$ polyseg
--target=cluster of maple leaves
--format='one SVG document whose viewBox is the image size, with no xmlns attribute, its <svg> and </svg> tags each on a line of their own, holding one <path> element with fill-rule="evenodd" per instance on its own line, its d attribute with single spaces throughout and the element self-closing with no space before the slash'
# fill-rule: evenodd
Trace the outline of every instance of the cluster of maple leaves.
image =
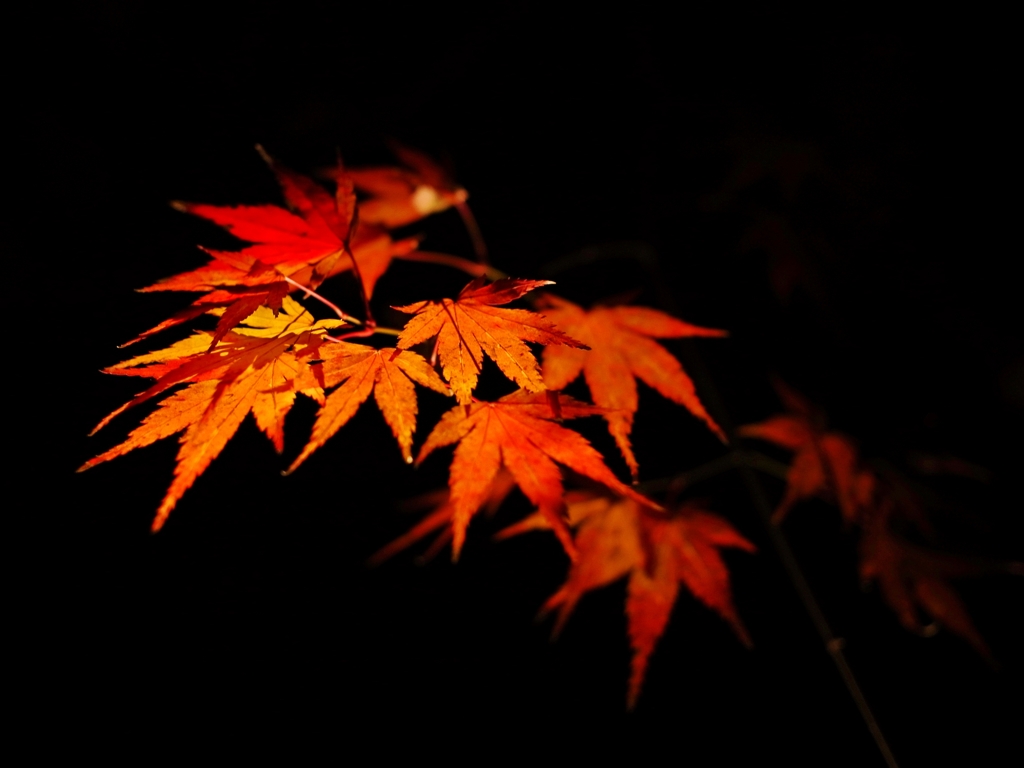
<svg viewBox="0 0 1024 768">
<path fill-rule="evenodd" d="M 796 503 L 816 497 L 828 499 L 839 507 L 844 525 L 859 532 L 859 574 L 865 583 L 877 582 L 884 599 L 907 629 L 921 635 L 932 634 L 941 625 L 968 641 L 982 657 L 994 664 L 992 653 L 975 627 L 956 591 L 948 584 L 948 578 L 978 573 L 977 563 L 915 543 L 909 533 L 914 532 L 928 539 L 935 533 L 916 493 L 897 477 L 884 476 L 863 461 L 852 438 L 839 432 L 826 429 L 824 415 L 796 391 L 779 383 L 777 390 L 788 412 L 739 429 L 740 436 L 771 442 L 795 453 L 786 477 L 787 487 L 773 515 L 773 521 L 780 524 Z M 923 612 L 933 623 L 926 624 L 920 619 Z"/>
<path fill-rule="evenodd" d="M 556 632 L 585 592 L 628 577 L 627 612 L 633 656 L 628 702 L 635 704 L 654 645 L 664 631 L 681 584 L 727 621 L 746 645 L 751 641 L 734 608 L 722 547 L 753 551 L 753 545 L 720 516 L 686 503 L 666 509 L 614 475 L 588 441 L 564 422 L 591 415 L 603 417 L 635 481 L 640 470 L 629 439 L 638 405 L 637 379 L 688 410 L 725 442 L 727 437 L 705 409 L 683 367 L 656 339 L 693 336 L 722 337 L 723 331 L 694 326 L 651 308 L 627 306 L 580 307 L 547 291 L 532 295 L 533 309 L 505 307 L 551 282 L 507 277 L 487 264 L 486 248 L 467 204 L 467 193 L 424 154 L 397 146 L 398 166 L 348 169 L 341 165 L 323 172 L 333 191 L 263 155 L 280 184 L 286 204 L 226 207 L 176 202 L 176 208 L 217 223 L 246 244 L 235 251 L 208 250 L 208 264 L 161 281 L 143 291 L 187 291 L 199 296 L 185 308 L 128 344 L 209 314 L 217 323 L 171 345 L 108 367 L 105 373 L 153 379 L 150 386 L 101 421 L 96 431 L 126 410 L 154 398 L 163 398 L 126 440 L 85 463 L 82 470 L 181 432 L 174 477 L 152 523 L 157 532 L 192 483 L 221 451 L 250 412 L 279 453 L 283 450 L 284 422 L 298 395 L 309 397 L 321 406 L 309 440 L 287 471 L 292 472 L 348 422 L 372 393 L 406 463 L 412 463 L 417 414 L 417 385 L 454 398 L 455 404 L 428 433 L 415 458 L 417 465 L 438 449 L 455 444 L 447 491 L 430 497 L 432 509 L 419 525 L 376 555 L 381 560 L 432 532 L 441 532 L 431 551 L 450 544 L 457 559 L 473 516 L 498 506 L 516 485 L 537 510 L 500 534 L 505 537 L 531 530 L 552 530 L 572 560 L 567 581 L 545 604 L 544 611 L 557 611 Z M 911 551 L 894 545 L 872 475 L 858 468 L 855 451 L 844 438 L 815 429 L 809 409 L 798 402 L 795 414 L 745 428 L 741 434 L 774 441 L 797 452 L 779 518 L 799 499 L 831 492 L 848 520 L 864 526 L 864 575 L 877 578 L 905 624 L 918 629 L 914 603 L 985 649 L 946 583 L 915 564 Z M 411 316 L 402 329 L 378 327 L 369 304 L 379 278 L 398 259 L 446 263 L 475 277 L 451 298 L 427 299 L 393 309 Z M 463 214 L 478 260 L 420 251 L 418 239 L 397 237 L 394 230 L 453 207 Z M 361 318 L 343 310 L 319 293 L 325 280 L 345 275 L 356 282 L 362 297 Z M 487 356 L 517 389 L 491 402 L 473 396 Z M 582 374 L 594 403 L 588 405 L 561 392 Z M 566 492 L 560 465 L 596 485 Z M 298 299 L 330 311 L 333 317 L 317 320 Z M 394 346 L 378 347 L 372 341 L 395 336 Z M 540 362 L 528 343 L 545 347 Z"/>
</svg>

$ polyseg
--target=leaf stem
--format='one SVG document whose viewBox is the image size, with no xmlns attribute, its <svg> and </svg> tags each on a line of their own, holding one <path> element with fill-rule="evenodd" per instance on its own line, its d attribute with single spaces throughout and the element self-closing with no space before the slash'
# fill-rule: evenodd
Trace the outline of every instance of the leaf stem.
<svg viewBox="0 0 1024 768">
<path fill-rule="evenodd" d="M 369 327 L 375 327 L 376 323 L 373 317 L 365 284 L 362 277 L 360 268 L 355 257 L 350 244 L 352 236 L 358 225 L 358 207 L 355 207 L 348 234 L 343 243 L 345 253 L 349 256 L 352 264 L 352 270 L 358 284 L 360 295 L 363 301 L 366 318 L 365 325 Z"/>
<path fill-rule="evenodd" d="M 462 219 L 472 242 L 475 253 L 480 264 L 486 266 L 489 264 L 487 248 L 478 224 L 468 204 L 465 200 L 458 200 L 453 204 Z"/>
<path fill-rule="evenodd" d="M 475 262 L 465 258 L 443 253 L 426 251 L 414 251 L 407 254 L 394 256 L 394 258 L 409 261 L 440 264 L 458 269 L 474 277 L 486 276 L 493 281 L 508 277 L 506 273 L 491 266 Z"/>
<path fill-rule="evenodd" d="M 305 298 L 311 297 L 316 299 L 336 313 L 340 319 L 347 323 L 357 325 L 364 325 L 364 323 L 358 319 L 345 313 L 336 305 L 312 289 L 285 275 L 284 280 L 291 285 L 305 292 Z"/>
<path fill-rule="evenodd" d="M 647 495 L 665 492 L 670 495 L 676 495 L 692 485 L 711 479 L 731 470 L 742 468 L 754 469 L 773 477 L 784 480 L 788 477 L 788 466 L 756 450 L 748 449 L 735 449 L 723 455 L 698 466 L 675 475 L 645 481 L 639 484 L 639 489 Z"/>
<path fill-rule="evenodd" d="M 336 336 L 328 335 L 324 337 L 329 341 L 334 342 L 342 342 L 347 339 L 354 338 L 366 338 L 376 334 L 381 334 L 393 336 L 399 336 L 401 331 L 397 329 L 375 326 L 367 326 Z"/>
</svg>

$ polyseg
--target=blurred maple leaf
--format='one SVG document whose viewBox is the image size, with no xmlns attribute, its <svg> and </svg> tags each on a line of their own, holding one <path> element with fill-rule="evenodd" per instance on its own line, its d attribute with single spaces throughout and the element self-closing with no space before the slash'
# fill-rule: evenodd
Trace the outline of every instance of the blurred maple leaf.
<svg viewBox="0 0 1024 768">
<path fill-rule="evenodd" d="M 772 518 L 779 523 L 796 502 L 819 495 L 839 504 L 845 524 L 859 527 L 860 576 L 866 582 L 878 581 L 882 598 L 896 614 L 905 628 L 923 636 L 934 632 L 935 627 L 921 624 L 919 610 L 971 644 L 988 662 L 995 663 L 990 650 L 974 626 L 963 603 L 946 579 L 980 572 L 980 566 L 971 560 L 914 544 L 896 531 L 913 528 L 929 537 L 935 533 L 919 497 L 909 485 L 893 476 L 878 474 L 864 466 L 852 439 L 838 432 L 825 431 L 824 414 L 795 391 L 778 382 L 777 390 L 789 412 L 738 429 L 740 435 L 765 440 L 796 452 L 787 475 L 787 489 Z M 962 462 L 952 462 L 953 468 L 961 468 Z"/>
<path fill-rule="evenodd" d="M 543 375 L 545 384 L 551 389 L 562 390 L 583 373 L 595 405 L 608 409 L 604 419 L 635 479 L 639 469 L 629 438 L 638 404 L 636 378 L 640 379 L 667 398 L 685 407 L 708 426 L 723 442 L 727 442 L 724 432 L 707 412 L 697 396 L 695 386 L 678 361 L 653 339 L 699 336 L 720 337 L 727 335 L 725 331 L 695 326 L 650 308 L 625 306 L 597 306 L 588 311 L 564 299 L 545 293 L 537 303 L 543 314 L 567 334 L 589 346 L 589 352 L 581 347 L 547 347 L 543 354 Z"/>
<path fill-rule="evenodd" d="M 427 550 L 418 560 L 422 562 L 429 561 L 447 544 L 452 540 L 453 534 L 452 520 L 455 510 L 450 489 L 445 488 L 427 493 L 407 501 L 401 505 L 405 511 L 416 511 L 429 508 L 430 512 L 408 531 L 387 544 L 372 555 L 368 560 L 369 565 L 377 565 L 406 549 L 430 534 L 437 532 L 436 537 Z M 514 477 L 505 469 L 501 468 L 490 483 L 486 499 L 479 510 L 490 516 L 494 514 L 516 484 Z"/>
<path fill-rule="evenodd" d="M 874 473 L 861 466 L 856 446 L 851 438 L 841 433 L 824 430 L 824 415 L 794 390 L 780 384 L 776 387 L 789 413 L 776 415 L 762 422 L 741 426 L 737 432 L 740 436 L 769 441 L 796 453 L 788 471 L 786 492 L 773 513 L 773 521 L 779 523 L 797 502 L 820 495 L 836 500 L 847 525 L 858 522 L 866 505 L 870 504 L 876 481 Z"/>
<path fill-rule="evenodd" d="M 346 170 L 356 188 L 368 195 L 368 199 L 361 203 L 361 216 L 365 221 L 390 229 L 408 225 L 434 213 L 443 211 L 468 199 L 468 192 L 455 182 L 447 172 L 424 153 L 392 142 L 392 150 L 403 166 L 356 167 Z M 322 171 L 323 175 L 336 180 L 339 176 L 336 168 L 327 168 Z"/>
<path fill-rule="evenodd" d="M 356 187 L 368 196 L 359 206 L 361 220 L 390 229 L 409 225 L 431 215 L 454 207 L 461 216 L 472 241 L 474 250 L 479 260 L 486 263 L 487 250 L 477 222 L 467 202 L 469 196 L 466 189 L 454 181 L 449 173 L 426 154 L 392 141 L 391 149 L 402 165 L 353 168 L 347 170 L 347 174 Z M 338 169 L 328 168 L 321 173 L 329 178 L 338 179 Z"/>
<path fill-rule="evenodd" d="M 995 664 L 990 650 L 971 620 L 962 601 L 953 588 L 946 582 L 946 578 L 975 574 L 981 569 L 965 559 L 953 555 L 931 551 L 911 543 L 893 532 L 891 522 L 896 507 L 892 499 L 885 497 L 865 515 L 860 544 L 860 575 L 866 582 L 877 581 L 883 598 L 896 614 L 904 628 L 921 635 L 934 634 L 934 629 L 921 624 L 918 613 L 918 607 L 934 620 L 969 642 L 982 657 Z"/>
<path fill-rule="evenodd" d="M 684 584 L 694 596 L 725 619 L 745 645 L 751 646 L 750 638 L 734 607 L 727 569 L 718 550 L 732 546 L 752 553 L 756 548 L 723 518 L 689 503 L 677 507 L 668 515 L 656 514 L 633 498 L 598 496 L 582 493 L 567 496 L 567 512 L 578 554 L 565 583 L 542 607 L 542 613 L 558 610 L 554 632 L 557 636 L 583 594 L 628 576 L 626 608 L 628 631 L 633 653 L 628 699 L 630 709 L 636 704 L 652 652 L 666 628 L 679 591 L 679 583 Z M 536 514 L 498 534 L 500 538 L 550 526 L 548 517 Z"/>
</svg>

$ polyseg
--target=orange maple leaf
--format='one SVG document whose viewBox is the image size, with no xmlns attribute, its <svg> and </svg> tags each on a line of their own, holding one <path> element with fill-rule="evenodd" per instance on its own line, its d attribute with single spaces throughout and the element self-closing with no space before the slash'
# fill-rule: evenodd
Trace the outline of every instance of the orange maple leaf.
<svg viewBox="0 0 1024 768">
<path fill-rule="evenodd" d="M 437 336 L 437 350 L 445 379 L 449 381 L 457 401 L 464 406 L 470 402 L 481 371 L 484 353 L 491 358 L 508 378 L 529 392 L 542 392 L 546 388 L 536 359 L 524 341 L 550 345 L 563 345 L 585 349 L 585 345 L 563 333 L 541 314 L 525 310 L 499 308 L 495 305 L 507 303 L 538 287 L 553 283 L 544 281 L 504 278 L 488 285 L 484 276 L 469 283 L 454 300 L 424 301 L 394 308 L 414 316 L 399 335 L 398 349 L 407 349 Z"/>
<path fill-rule="evenodd" d="M 542 614 L 558 609 L 554 634 L 559 633 L 583 594 L 628 576 L 626 608 L 629 636 L 633 654 L 627 706 L 632 708 L 637 701 L 651 654 L 665 631 L 682 582 L 700 601 L 724 618 L 747 647 L 752 643 L 733 605 L 728 572 L 718 549 L 731 546 L 753 553 L 755 546 L 736 531 L 724 518 L 691 505 L 680 506 L 669 515 L 655 514 L 632 498 L 571 494 L 567 499 L 568 518 L 575 529 L 574 540 L 578 555 L 563 586 L 542 606 Z M 536 514 L 499 534 L 502 538 L 533 529 L 550 527 L 547 519 Z"/>
<path fill-rule="evenodd" d="M 445 414 L 426 440 L 416 460 L 417 465 L 436 449 L 457 442 L 449 478 L 453 540 L 453 560 L 458 558 L 469 522 L 489 497 L 499 469 L 503 466 L 510 472 L 518 486 L 550 524 L 569 553 L 574 551 L 562 514 L 564 509 L 562 479 L 556 461 L 579 473 L 643 504 L 658 508 L 656 504 L 624 484 L 606 467 L 600 454 L 581 435 L 554 422 L 551 405 L 546 395 L 520 390 L 493 402 L 475 402 L 468 406 L 457 406 Z M 561 418 L 569 418 L 604 413 L 602 409 L 562 397 Z"/>
<path fill-rule="evenodd" d="M 764 421 L 739 427 L 738 434 L 774 443 L 796 453 L 787 474 L 787 487 L 783 497 L 773 514 L 773 521 L 780 522 L 797 502 L 820 495 L 835 499 L 840 507 L 844 521 L 848 524 L 857 522 L 874 493 L 876 480 L 874 474 L 861 466 L 857 449 L 852 439 L 842 433 L 826 431 L 823 426 L 823 416 L 801 396 L 780 384 L 778 391 L 791 413 L 776 415 Z"/>
<path fill-rule="evenodd" d="M 638 404 L 636 378 L 640 379 L 667 398 L 683 406 L 700 419 L 725 443 L 725 434 L 704 408 L 698 397 L 693 383 L 678 361 L 653 339 L 694 336 L 719 337 L 727 335 L 725 331 L 694 326 L 651 308 L 623 306 L 597 306 L 588 311 L 577 305 L 553 295 L 545 294 L 540 300 L 540 306 L 545 316 L 566 333 L 590 346 L 590 352 L 579 348 L 547 347 L 543 355 L 543 379 L 550 389 L 561 390 L 583 373 L 595 404 L 609 410 L 605 416 L 610 430 L 635 479 L 639 470 L 629 438 Z"/>
<path fill-rule="evenodd" d="M 320 347 L 318 355 L 324 362 L 313 368 L 308 377 L 309 382 L 320 382 L 325 388 L 345 383 L 328 396 L 317 417 L 309 442 L 286 472 L 291 473 L 312 453 L 321 446 L 354 416 L 361 404 L 373 393 L 379 408 L 397 440 L 406 463 L 412 463 L 411 447 L 418 409 L 414 382 L 449 396 L 449 389 L 426 360 L 414 352 L 396 350 L 392 348 L 376 349 L 365 345 L 338 342 Z"/>
<path fill-rule="evenodd" d="M 155 384 L 103 419 L 94 430 L 94 434 L 122 411 L 164 393 L 177 384 L 190 385 L 162 400 L 158 409 L 145 418 L 124 442 L 83 464 L 79 472 L 182 431 L 174 479 L 158 509 L 152 528 L 159 530 L 177 502 L 233 436 L 248 412 L 252 412 L 260 429 L 270 438 L 279 453 L 283 448 L 283 424 L 298 391 L 323 403 L 323 390 L 316 386 L 308 369 L 317 347 L 322 343 L 327 329 L 341 323 L 335 320 L 314 321 L 311 315 L 287 296 L 278 317 L 268 308 L 258 309 L 236 332 L 230 333 L 209 352 L 211 333 L 198 333 L 163 350 L 143 355 L 106 369 L 108 373 L 156 378 Z"/>
</svg>

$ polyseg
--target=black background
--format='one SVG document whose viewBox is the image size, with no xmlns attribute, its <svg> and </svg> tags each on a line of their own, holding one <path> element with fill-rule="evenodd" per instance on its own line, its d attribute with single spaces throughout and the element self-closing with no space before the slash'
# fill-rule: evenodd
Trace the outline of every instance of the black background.
<svg viewBox="0 0 1024 768">
<path fill-rule="evenodd" d="M 115 347 L 183 305 L 182 296 L 133 294 L 133 289 L 203 263 L 195 245 L 229 246 L 218 228 L 168 208 L 175 198 L 220 204 L 276 202 L 278 193 L 253 144 L 302 172 L 330 163 L 339 148 L 351 165 L 386 162 L 388 136 L 449 159 L 470 197 L 497 266 L 517 276 L 555 278 L 564 296 L 584 303 L 628 290 L 697 324 L 728 328 L 732 338 L 670 346 L 698 376 L 702 394 L 723 423 L 758 421 L 778 409 L 769 378 L 777 374 L 823 405 L 835 427 L 855 435 L 866 455 L 905 469 L 916 451 L 956 456 L 987 470 L 987 482 L 938 476 L 925 482 L 942 504 L 942 546 L 999 561 L 1021 558 L 1019 473 L 1024 381 L 1017 287 L 1006 265 L 1020 250 L 1009 236 L 1010 124 L 1005 50 L 993 37 L 994 22 L 726 12 L 667 17 L 633 4 L 623 13 L 567 15 L 540 4 L 357 10 L 335 3 L 147 6 L 109 1 L 21 17 L 11 26 L 35 54 L 10 59 L 5 78 L 16 129 L 5 251 L 15 271 L 10 338 L 20 461 L 13 463 L 14 520 L 45 526 L 44 544 L 16 588 L 27 609 L 40 715 L 121 718 L 225 727 L 236 719 L 313 713 L 350 727 L 371 720 L 401 732 L 415 723 L 443 724 L 429 750 L 482 725 L 528 740 L 550 735 L 569 744 L 596 742 L 583 723 L 607 723 L 600 737 L 705 763 L 776 755 L 793 765 L 881 764 L 868 735 L 786 578 L 748 494 L 734 475 L 694 489 L 758 545 L 758 556 L 728 553 L 736 600 L 756 647 L 747 653 L 718 618 L 688 597 L 681 598 L 634 714 L 624 710 L 628 658 L 621 584 L 586 597 L 557 644 L 533 615 L 566 573 L 559 547 L 537 536 L 495 545 L 488 537 L 528 509 L 516 494 L 495 521 L 475 521 L 462 562 L 415 565 L 413 553 L 371 570 L 364 558 L 412 524 L 397 503 L 445 483 L 445 456 L 409 469 L 371 405 L 293 476 L 279 477 L 313 422 L 314 407 L 296 407 L 282 459 L 248 422 L 183 499 L 158 537 L 147 526 L 170 479 L 176 447 L 171 440 L 78 476 L 73 469 L 122 438 L 142 413 L 126 415 L 105 434 L 84 438 L 95 422 L 134 393 L 133 383 L 95 372 L 125 356 Z M 874 591 L 860 591 L 854 543 L 830 506 L 808 503 L 787 521 L 786 532 L 902 765 L 989 763 L 1007 747 L 1020 711 L 1020 579 L 995 573 L 957 583 L 1003 669 L 997 673 L 948 632 L 925 641 L 905 632 Z M 691 417 L 644 390 L 634 435 L 644 479 L 662 477 L 720 456 L 723 450 Z M 399 264 L 378 285 L 381 308 L 460 288 L 462 275 Z M 430 248 L 469 255 L 467 238 L 452 212 L 422 224 Z M 621 476 L 624 468 L 600 423 L 583 427 Z M 447 404 L 424 393 L 419 439 Z M 773 500 L 782 484 L 763 481 Z"/>
</svg>

